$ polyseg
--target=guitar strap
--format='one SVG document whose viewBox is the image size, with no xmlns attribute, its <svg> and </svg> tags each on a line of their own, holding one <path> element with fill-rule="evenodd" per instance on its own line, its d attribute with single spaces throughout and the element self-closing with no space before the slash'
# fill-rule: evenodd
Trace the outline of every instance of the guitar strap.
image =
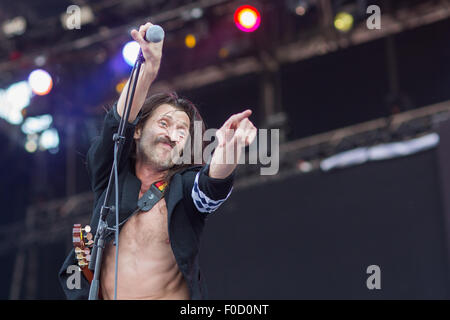
<svg viewBox="0 0 450 320">
<path fill-rule="evenodd" d="M 151 185 L 151 186 L 147 192 L 139 199 L 137 204 L 140 211 L 148 211 L 164 196 L 164 192 L 167 186 L 167 183 L 163 181 L 158 181 Z"/>
</svg>

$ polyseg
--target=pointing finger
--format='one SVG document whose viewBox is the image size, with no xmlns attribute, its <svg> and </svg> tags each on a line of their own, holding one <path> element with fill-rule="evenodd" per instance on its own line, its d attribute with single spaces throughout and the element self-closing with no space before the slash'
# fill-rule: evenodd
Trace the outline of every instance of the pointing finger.
<svg viewBox="0 0 450 320">
<path fill-rule="evenodd" d="M 234 126 L 236 125 L 244 119 L 249 117 L 252 113 L 252 110 L 248 109 L 240 113 L 232 115 L 226 122 L 227 126 Z"/>
</svg>

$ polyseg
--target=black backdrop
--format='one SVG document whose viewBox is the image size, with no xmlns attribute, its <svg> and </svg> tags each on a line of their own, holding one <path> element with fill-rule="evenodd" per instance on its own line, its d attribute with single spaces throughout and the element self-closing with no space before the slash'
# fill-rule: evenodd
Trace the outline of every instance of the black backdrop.
<svg viewBox="0 0 450 320">
<path fill-rule="evenodd" d="M 222 208 L 209 218 L 202 242 L 201 262 L 208 285 L 211 299 L 433 299 L 449 298 L 449 280 L 446 241 L 445 219 L 442 202 L 437 148 L 408 157 L 371 163 L 327 173 L 317 172 L 294 176 L 265 185 L 236 190 Z M 381 270 L 381 290 L 369 290 L 365 284 L 369 275 L 365 272 L 369 265 L 378 265 Z"/>
</svg>

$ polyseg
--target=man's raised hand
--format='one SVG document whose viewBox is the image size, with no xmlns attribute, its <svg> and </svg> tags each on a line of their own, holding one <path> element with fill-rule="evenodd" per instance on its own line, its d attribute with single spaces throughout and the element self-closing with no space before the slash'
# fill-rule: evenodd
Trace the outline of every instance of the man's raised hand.
<svg viewBox="0 0 450 320">
<path fill-rule="evenodd" d="M 244 148 L 252 143 L 256 137 L 257 129 L 248 118 L 253 112 L 249 109 L 242 112 L 232 115 L 223 125 L 220 129 L 216 131 L 216 136 L 218 140 L 218 144 L 212 157 L 210 165 L 209 176 L 213 178 L 224 178 L 228 176 L 233 172 L 237 165 Z"/>
<path fill-rule="evenodd" d="M 222 148 L 224 147 L 237 145 L 243 147 L 247 146 L 252 143 L 256 136 L 257 130 L 253 123 L 247 118 L 252 114 L 252 110 L 248 109 L 242 112 L 232 115 L 223 125 L 216 133 L 218 140 L 218 147 Z"/>
<path fill-rule="evenodd" d="M 143 54 L 145 61 L 142 66 L 145 72 L 149 74 L 152 80 L 155 79 L 159 70 L 162 56 L 162 49 L 164 40 L 156 43 L 148 42 L 144 39 L 147 31 L 153 24 L 148 22 L 144 25 L 140 26 L 139 30 L 133 29 L 131 33 L 132 38 L 139 44 Z"/>
</svg>

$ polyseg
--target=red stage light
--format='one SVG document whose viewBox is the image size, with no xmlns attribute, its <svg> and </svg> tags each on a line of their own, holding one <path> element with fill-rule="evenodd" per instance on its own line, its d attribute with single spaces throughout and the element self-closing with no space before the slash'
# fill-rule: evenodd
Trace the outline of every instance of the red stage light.
<svg viewBox="0 0 450 320">
<path fill-rule="evenodd" d="M 255 31 L 259 27 L 261 20 L 260 14 L 257 9 L 249 5 L 245 5 L 240 7 L 235 11 L 234 18 L 235 23 L 237 27 L 241 30 L 245 32 L 251 32 Z"/>
</svg>

